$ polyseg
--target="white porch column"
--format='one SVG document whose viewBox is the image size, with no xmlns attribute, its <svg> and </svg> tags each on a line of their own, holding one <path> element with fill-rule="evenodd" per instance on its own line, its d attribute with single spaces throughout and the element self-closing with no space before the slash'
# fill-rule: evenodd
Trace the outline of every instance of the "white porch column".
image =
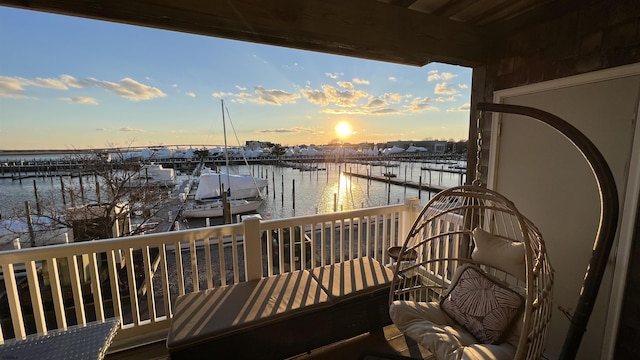
<svg viewBox="0 0 640 360">
<path fill-rule="evenodd" d="M 260 230 L 261 229 L 260 220 L 256 217 L 249 217 L 243 221 L 245 230 L 244 231 L 244 257 L 246 280 L 249 281 L 261 278 L 262 276 L 262 256 Z"/>
</svg>

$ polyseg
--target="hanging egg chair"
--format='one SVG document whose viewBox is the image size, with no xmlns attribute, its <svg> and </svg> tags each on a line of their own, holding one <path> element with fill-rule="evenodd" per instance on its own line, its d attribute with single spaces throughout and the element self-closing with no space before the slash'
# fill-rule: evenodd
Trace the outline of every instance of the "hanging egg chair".
<svg viewBox="0 0 640 360">
<path fill-rule="evenodd" d="M 551 301 L 553 281 L 553 271 L 548 260 L 543 239 L 536 227 L 517 210 L 511 201 L 496 192 L 477 186 L 460 186 L 443 191 L 433 197 L 421 211 L 397 257 L 396 272 L 392 285 L 390 314 L 399 329 L 431 351 L 439 359 L 538 359 L 542 352 L 548 323 L 551 317 Z"/>
<path fill-rule="evenodd" d="M 388 250 L 395 263 L 390 298 L 390 316 L 400 331 L 426 348 L 439 360 L 461 359 L 541 359 L 548 327 L 551 318 L 554 275 L 542 236 L 534 224 L 518 211 L 515 205 L 503 195 L 482 186 L 480 179 L 480 164 L 482 147 L 481 112 L 478 117 L 478 135 L 475 178 L 473 184 L 450 188 L 435 195 L 419 213 L 402 247 Z M 607 257 L 614 237 L 617 220 L 617 194 L 611 173 L 602 156 L 592 143 L 576 129 L 561 119 L 536 109 L 502 104 L 477 104 L 478 108 L 494 112 L 506 112 L 531 116 L 550 125 L 567 137 L 584 155 L 595 174 L 601 195 L 601 216 L 594 254 L 588 267 L 582 294 L 578 306 L 584 312 L 574 317 L 563 350 L 562 358 L 573 358 L 592 308 L 604 269 L 602 263 Z"/>
</svg>

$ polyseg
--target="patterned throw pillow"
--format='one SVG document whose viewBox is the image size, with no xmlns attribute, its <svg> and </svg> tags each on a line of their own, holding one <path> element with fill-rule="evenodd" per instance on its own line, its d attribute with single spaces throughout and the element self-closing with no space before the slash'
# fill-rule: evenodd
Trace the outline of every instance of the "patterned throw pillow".
<svg viewBox="0 0 640 360">
<path fill-rule="evenodd" d="M 447 295 L 441 301 L 441 309 L 455 321 L 471 334 L 480 342 L 486 344 L 499 344 L 504 340 L 514 322 L 524 307 L 524 301 L 521 295 L 496 281 L 478 267 L 470 265 L 465 265 L 457 269 L 458 273 L 454 278 Z"/>
</svg>

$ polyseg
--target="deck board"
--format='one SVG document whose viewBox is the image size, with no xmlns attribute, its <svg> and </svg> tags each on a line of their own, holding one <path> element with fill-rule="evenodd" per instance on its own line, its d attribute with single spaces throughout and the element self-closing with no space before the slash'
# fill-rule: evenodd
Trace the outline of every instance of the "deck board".
<svg viewBox="0 0 640 360">
<path fill-rule="evenodd" d="M 428 359 L 430 355 L 429 351 L 403 335 L 399 331 L 396 326 L 392 324 L 387 326 L 382 329 L 355 337 L 347 340 L 329 345 L 312 351 L 306 354 L 295 356 L 290 360 L 310 360 L 357 359 L 365 352 L 374 352 L 383 354 L 400 355 L 420 359 Z M 171 359 L 164 341 L 162 341 L 133 349 L 114 353 L 107 354 L 106 360 L 150 359 L 155 360 L 167 360 Z"/>
</svg>

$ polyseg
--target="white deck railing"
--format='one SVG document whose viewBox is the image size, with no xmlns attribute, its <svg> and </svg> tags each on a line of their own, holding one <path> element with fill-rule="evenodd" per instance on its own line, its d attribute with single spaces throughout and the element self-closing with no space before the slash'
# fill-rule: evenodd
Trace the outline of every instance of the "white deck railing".
<svg viewBox="0 0 640 360">
<path fill-rule="evenodd" d="M 386 248 L 401 245 L 420 209 L 418 199 L 408 199 L 405 204 L 275 220 L 246 219 L 243 223 L 170 232 L 0 252 L 0 265 L 3 271 L 6 297 L 0 298 L 0 313 L 3 317 L 0 329 L 0 344 L 11 338 L 21 339 L 32 333 L 44 334 L 51 329 L 65 329 L 69 326 L 118 317 L 123 321 L 111 348 L 133 347 L 166 337 L 174 299 L 180 295 L 281 273 L 300 268 L 312 268 L 364 256 L 374 257 L 383 263 L 390 263 Z M 16 275 L 14 268 L 26 267 L 26 275 Z M 10 317 L 2 310 L 8 306 Z"/>
</svg>

